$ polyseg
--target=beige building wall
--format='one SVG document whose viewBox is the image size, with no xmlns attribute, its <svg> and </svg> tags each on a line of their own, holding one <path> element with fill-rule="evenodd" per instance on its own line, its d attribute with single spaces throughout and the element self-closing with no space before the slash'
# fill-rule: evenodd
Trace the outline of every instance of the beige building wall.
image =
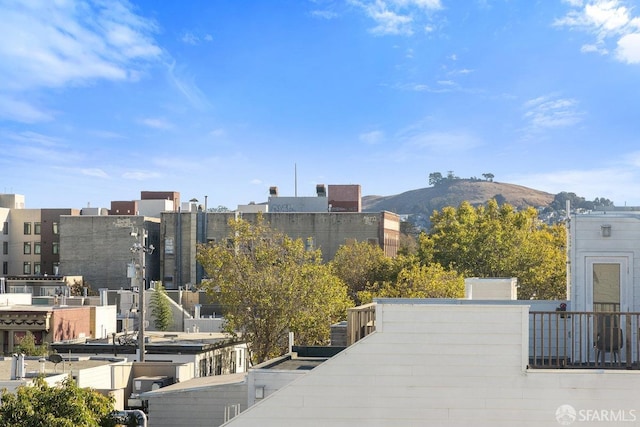
<svg viewBox="0 0 640 427">
<path fill-rule="evenodd" d="M 36 254 L 37 249 L 37 245 L 41 245 L 41 230 L 37 235 L 36 224 L 41 225 L 41 209 L 12 209 L 9 215 L 9 234 L 8 275 L 37 274 L 35 270 L 41 267 L 41 254 Z"/>
</svg>

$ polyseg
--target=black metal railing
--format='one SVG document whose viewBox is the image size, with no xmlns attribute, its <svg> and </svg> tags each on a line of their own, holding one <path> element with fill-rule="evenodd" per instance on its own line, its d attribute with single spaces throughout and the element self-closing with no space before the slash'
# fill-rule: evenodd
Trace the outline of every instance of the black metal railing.
<svg viewBox="0 0 640 427">
<path fill-rule="evenodd" d="M 640 313 L 607 311 L 589 312 L 559 311 L 531 311 L 529 318 L 530 325 L 529 348 L 529 368 L 618 368 L 635 369 L 639 368 L 640 340 Z"/>
</svg>

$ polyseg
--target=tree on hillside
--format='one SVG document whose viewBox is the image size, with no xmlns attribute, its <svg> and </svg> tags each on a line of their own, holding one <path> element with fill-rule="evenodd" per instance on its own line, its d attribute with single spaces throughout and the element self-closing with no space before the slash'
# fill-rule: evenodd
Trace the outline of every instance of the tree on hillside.
<svg viewBox="0 0 640 427">
<path fill-rule="evenodd" d="M 323 263 L 320 250 L 306 250 L 304 242 L 300 239 L 294 240 L 268 226 L 259 214 L 254 224 L 242 219 L 230 219 L 230 232 L 228 240 L 198 246 L 197 259 L 203 266 L 209 278 L 202 287 L 223 306 L 227 332 L 245 339 L 253 362 L 259 363 L 286 352 L 288 332 L 294 332 L 298 345 L 324 345 L 328 342 L 331 324 L 346 318 L 346 309 L 353 305 L 347 294 L 347 287 L 337 276 L 333 275 L 329 266 Z"/>
<path fill-rule="evenodd" d="M 105 396 L 91 389 L 79 388 L 71 378 L 66 378 L 59 387 L 49 385 L 41 378 L 35 378 L 33 386 L 25 385 L 18 387 L 15 393 L 11 393 L 6 390 L 2 390 L 0 410 L 0 427 L 28 426 L 33 427 L 69 427 L 74 426 L 100 427 L 115 426 L 116 422 L 112 415 L 113 409 L 113 399 Z"/>
<path fill-rule="evenodd" d="M 155 286 L 155 289 L 150 298 L 150 304 L 151 314 L 153 318 L 154 325 L 157 330 L 166 331 L 173 323 L 173 314 L 167 293 L 162 283 L 158 282 Z"/>
<path fill-rule="evenodd" d="M 564 211 L 566 207 L 566 202 L 569 201 L 572 209 L 579 208 L 585 202 L 585 198 L 577 196 L 574 192 L 560 192 L 554 196 L 554 199 L 551 205 L 552 208 L 559 211 Z"/>
<path fill-rule="evenodd" d="M 429 184 L 430 186 L 434 186 L 440 183 L 443 179 L 442 173 L 438 172 L 433 172 L 429 174 Z"/>
<path fill-rule="evenodd" d="M 458 208 L 446 207 L 432 215 L 430 233 L 421 235 L 419 255 L 423 263 L 435 262 L 461 273 L 468 277 L 518 277 L 519 286 L 519 298 L 526 299 L 533 297 L 544 299 L 562 298 L 566 294 L 565 272 L 565 229 L 561 225 L 549 226 L 538 222 L 536 209 L 531 208 L 518 212 L 511 206 L 507 204 L 500 206 L 493 199 L 485 206 L 472 207 L 468 202 L 462 202 Z"/>
<path fill-rule="evenodd" d="M 491 173 L 483 173 L 482 175 L 487 181 L 492 182 L 495 175 Z"/>
</svg>

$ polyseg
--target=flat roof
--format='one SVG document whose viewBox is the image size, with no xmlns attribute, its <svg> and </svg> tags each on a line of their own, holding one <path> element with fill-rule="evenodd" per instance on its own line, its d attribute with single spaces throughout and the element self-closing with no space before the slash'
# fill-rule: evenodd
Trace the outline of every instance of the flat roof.
<svg viewBox="0 0 640 427">
<path fill-rule="evenodd" d="M 222 385 L 237 384 L 245 383 L 247 374 L 245 373 L 237 373 L 235 374 L 216 375 L 212 376 L 198 377 L 182 382 L 179 382 L 159 389 L 143 393 L 142 397 L 153 397 L 162 394 L 182 392 L 193 391 Z"/>
<path fill-rule="evenodd" d="M 64 360 L 56 365 L 47 359 L 45 362 L 45 375 L 60 374 L 67 372 L 76 372 L 80 370 L 101 366 L 113 363 L 123 359 L 100 359 L 78 358 L 73 358 L 70 360 Z M 25 364 L 26 378 L 32 378 L 36 376 L 40 373 L 40 365 L 39 358 L 35 357 L 26 357 Z M 6 381 L 11 380 L 12 357 L 2 357 L 0 361 L 0 381 Z"/>
<path fill-rule="evenodd" d="M 318 366 L 329 359 L 327 358 L 314 358 L 305 357 L 301 358 L 293 358 L 285 359 L 274 364 L 265 367 L 262 369 L 292 370 L 310 370 Z"/>
</svg>

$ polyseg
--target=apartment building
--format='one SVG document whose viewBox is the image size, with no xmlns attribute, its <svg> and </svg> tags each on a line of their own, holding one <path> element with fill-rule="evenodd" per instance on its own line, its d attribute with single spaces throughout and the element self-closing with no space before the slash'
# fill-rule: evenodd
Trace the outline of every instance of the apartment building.
<svg viewBox="0 0 640 427">
<path fill-rule="evenodd" d="M 25 199 L 23 195 L 13 194 L 1 194 L 0 199 L 0 222 L 2 229 L 0 240 L 2 247 L 0 253 L 1 275 L 58 275 L 60 262 L 60 217 L 64 215 L 73 216 L 80 216 L 80 210 L 68 208 L 60 209 L 25 209 Z"/>
</svg>

